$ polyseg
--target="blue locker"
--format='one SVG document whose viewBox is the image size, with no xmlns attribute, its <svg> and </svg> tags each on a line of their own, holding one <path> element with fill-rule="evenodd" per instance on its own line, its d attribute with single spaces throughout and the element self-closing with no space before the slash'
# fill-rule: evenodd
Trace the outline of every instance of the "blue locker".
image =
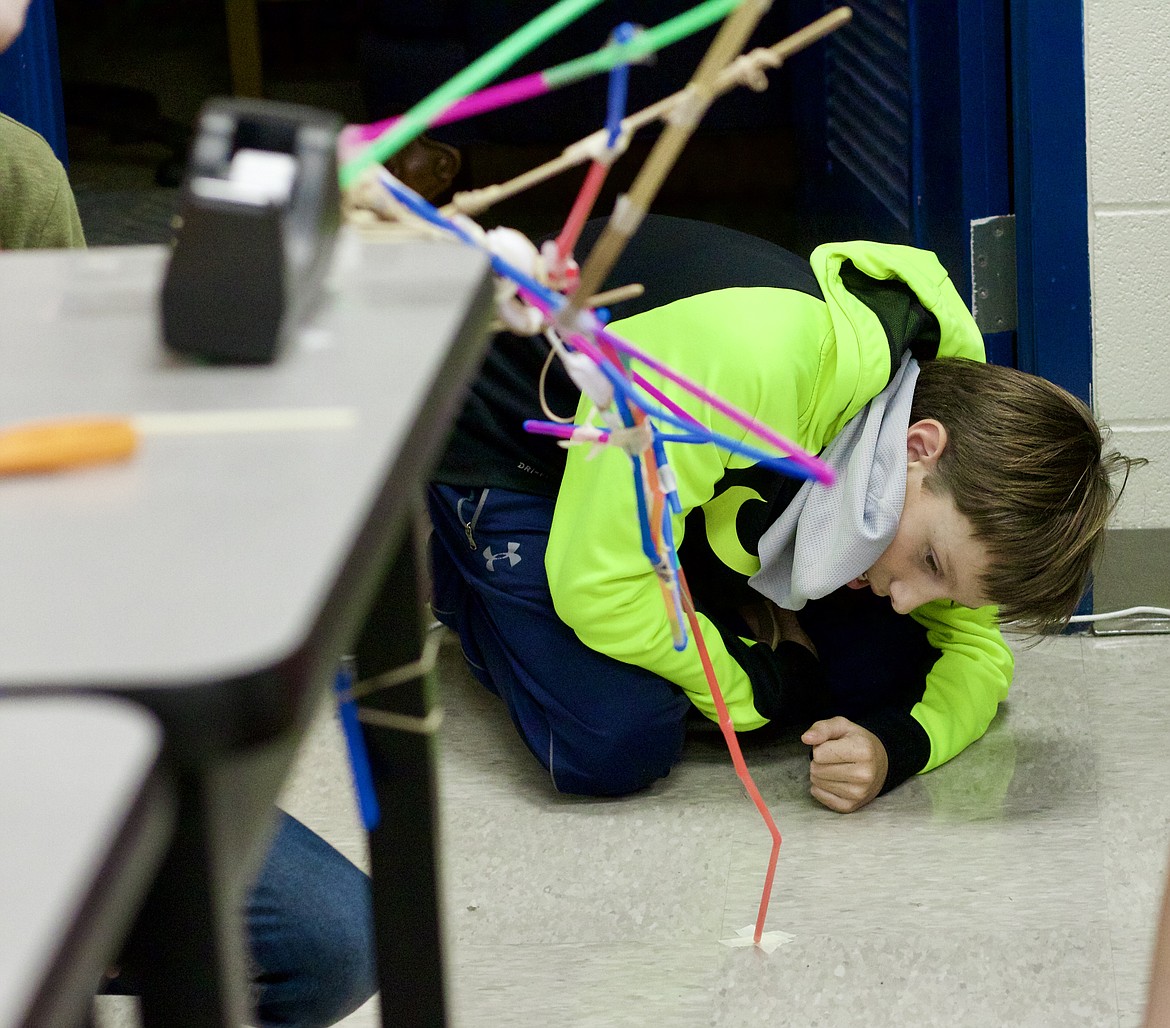
<svg viewBox="0 0 1170 1028">
<path fill-rule="evenodd" d="M 32 0 L 23 32 L 6 52 L 0 55 L 0 111 L 38 131 L 49 143 L 60 160 L 68 166 L 55 14 L 52 0 Z"/>
<path fill-rule="evenodd" d="M 1090 340 L 1082 23 L 1081 5 L 1035 0 L 851 0 L 852 23 L 792 63 L 796 100 L 793 113 L 803 143 L 803 209 L 810 243 L 829 238 L 866 237 L 933 248 L 966 298 L 971 301 L 971 222 L 1000 215 L 1015 214 L 1018 331 L 988 336 L 989 357 L 1040 374 L 1089 399 Z M 830 0 L 795 0 L 789 5 L 794 28 L 838 5 Z"/>
</svg>

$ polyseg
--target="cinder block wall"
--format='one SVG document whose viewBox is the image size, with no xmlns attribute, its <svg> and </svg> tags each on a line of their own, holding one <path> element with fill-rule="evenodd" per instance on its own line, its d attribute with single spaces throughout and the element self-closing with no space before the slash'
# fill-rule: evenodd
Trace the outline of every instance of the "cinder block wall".
<svg viewBox="0 0 1170 1028">
<path fill-rule="evenodd" d="M 1121 5 L 1114 0 L 1084 0 L 1087 103 L 1088 197 L 1093 337 L 1093 398 L 1096 415 L 1112 427 L 1120 450 L 1150 458 L 1151 464 L 1132 475 L 1115 522 L 1117 529 L 1170 529 L 1170 63 L 1170 4 L 1163 0 L 1139 0 Z"/>
</svg>

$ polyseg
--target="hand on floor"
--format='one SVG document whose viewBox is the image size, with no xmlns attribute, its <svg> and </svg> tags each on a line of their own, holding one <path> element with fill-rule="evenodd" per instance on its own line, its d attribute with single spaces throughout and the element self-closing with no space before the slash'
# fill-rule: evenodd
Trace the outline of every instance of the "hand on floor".
<svg viewBox="0 0 1170 1028">
<path fill-rule="evenodd" d="M 810 769 L 811 795 L 833 811 L 848 813 L 859 809 L 877 796 L 883 786 L 888 770 L 888 759 L 884 746 L 875 734 L 843 717 L 839 716 L 815 722 L 801 737 L 802 742 L 813 747 Z"/>
</svg>

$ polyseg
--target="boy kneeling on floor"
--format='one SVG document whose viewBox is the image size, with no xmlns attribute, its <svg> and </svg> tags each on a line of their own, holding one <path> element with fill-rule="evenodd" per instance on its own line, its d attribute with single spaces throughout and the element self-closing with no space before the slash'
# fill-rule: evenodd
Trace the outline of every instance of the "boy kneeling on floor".
<svg viewBox="0 0 1170 1028">
<path fill-rule="evenodd" d="M 984 363 L 983 337 L 935 255 L 910 247 L 864 242 L 820 245 L 807 261 L 751 235 L 684 219 L 650 216 L 642 225 L 607 286 L 640 281 L 647 289 L 611 330 L 830 463 L 839 477 L 833 488 L 800 483 L 713 445 L 667 445 L 684 512 L 674 519 L 675 540 L 721 688 L 739 733 L 771 723 L 798 729 L 812 750 L 811 793 L 832 810 L 852 812 L 911 776 L 943 764 L 983 735 L 1008 691 L 1014 663 L 998 624 L 1041 633 L 1064 626 L 1082 595 L 1116 497 L 1112 476 L 1138 462 L 1103 450 L 1103 435 L 1085 404 L 1043 378 Z M 523 432 L 522 422 L 548 411 L 581 422 L 589 410 L 542 339 L 497 336 L 430 490 L 434 614 L 457 633 L 473 674 L 503 700 L 521 736 L 560 792 L 616 796 L 649 786 L 679 761 L 691 708 L 715 720 L 714 704 L 694 645 L 676 652 L 657 580 L 641 549 L 629 460 L 624 453 L 590 453 Z M 646 377 L 703 424 L 727 431 L 715 412 L 657 375 Z"/>
</svg>

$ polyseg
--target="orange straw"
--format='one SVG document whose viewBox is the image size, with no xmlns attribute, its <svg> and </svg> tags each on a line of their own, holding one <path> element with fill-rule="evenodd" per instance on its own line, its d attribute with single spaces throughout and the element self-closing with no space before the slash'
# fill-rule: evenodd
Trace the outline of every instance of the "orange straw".
<svg viewBox="0 0 1170 1028">
<path fill-rule="evenodd" d="M 681 590 L 692 633 L 695 639 L 708 684 L 719 718 L 719 725 L 737 773 L 740 779 L 768 828 L 773 840 L 764 886 L 754 931 L 753 942 L 758 945 L 761 941 L 772 889 L 781 841 L 780 833 L 765 803 L 748 770 L 701 632 L 695 607 L 681 567 L 679 573 Z"/>
<path fill-rule="evenodd" d="M 773 841 L 752 941 L 757 945 L 761 942 L 772 890 L 781 842 L 780 832 L 748 769 L 706 645 L 683 570 L 679 566 L 677 573 L 682 601 L 718 716 L 718 723 L 737 774 L 768 828 Z M 653 448 L 647 448 L 643 455 L 653 493 L 653 511 L 651 515 L 651 530 L 656 551 L 663 557 L 663 548 L 659 526 L 665 500 L 657 472 L 657 465 Z M 659 579 L 669 612 L 673 606 L 673 598 L 669 596 L 665 582 Z M 636 407 L 635 420 L 639 422 L 645 418 L 645 413 Z"/>
</svg>

